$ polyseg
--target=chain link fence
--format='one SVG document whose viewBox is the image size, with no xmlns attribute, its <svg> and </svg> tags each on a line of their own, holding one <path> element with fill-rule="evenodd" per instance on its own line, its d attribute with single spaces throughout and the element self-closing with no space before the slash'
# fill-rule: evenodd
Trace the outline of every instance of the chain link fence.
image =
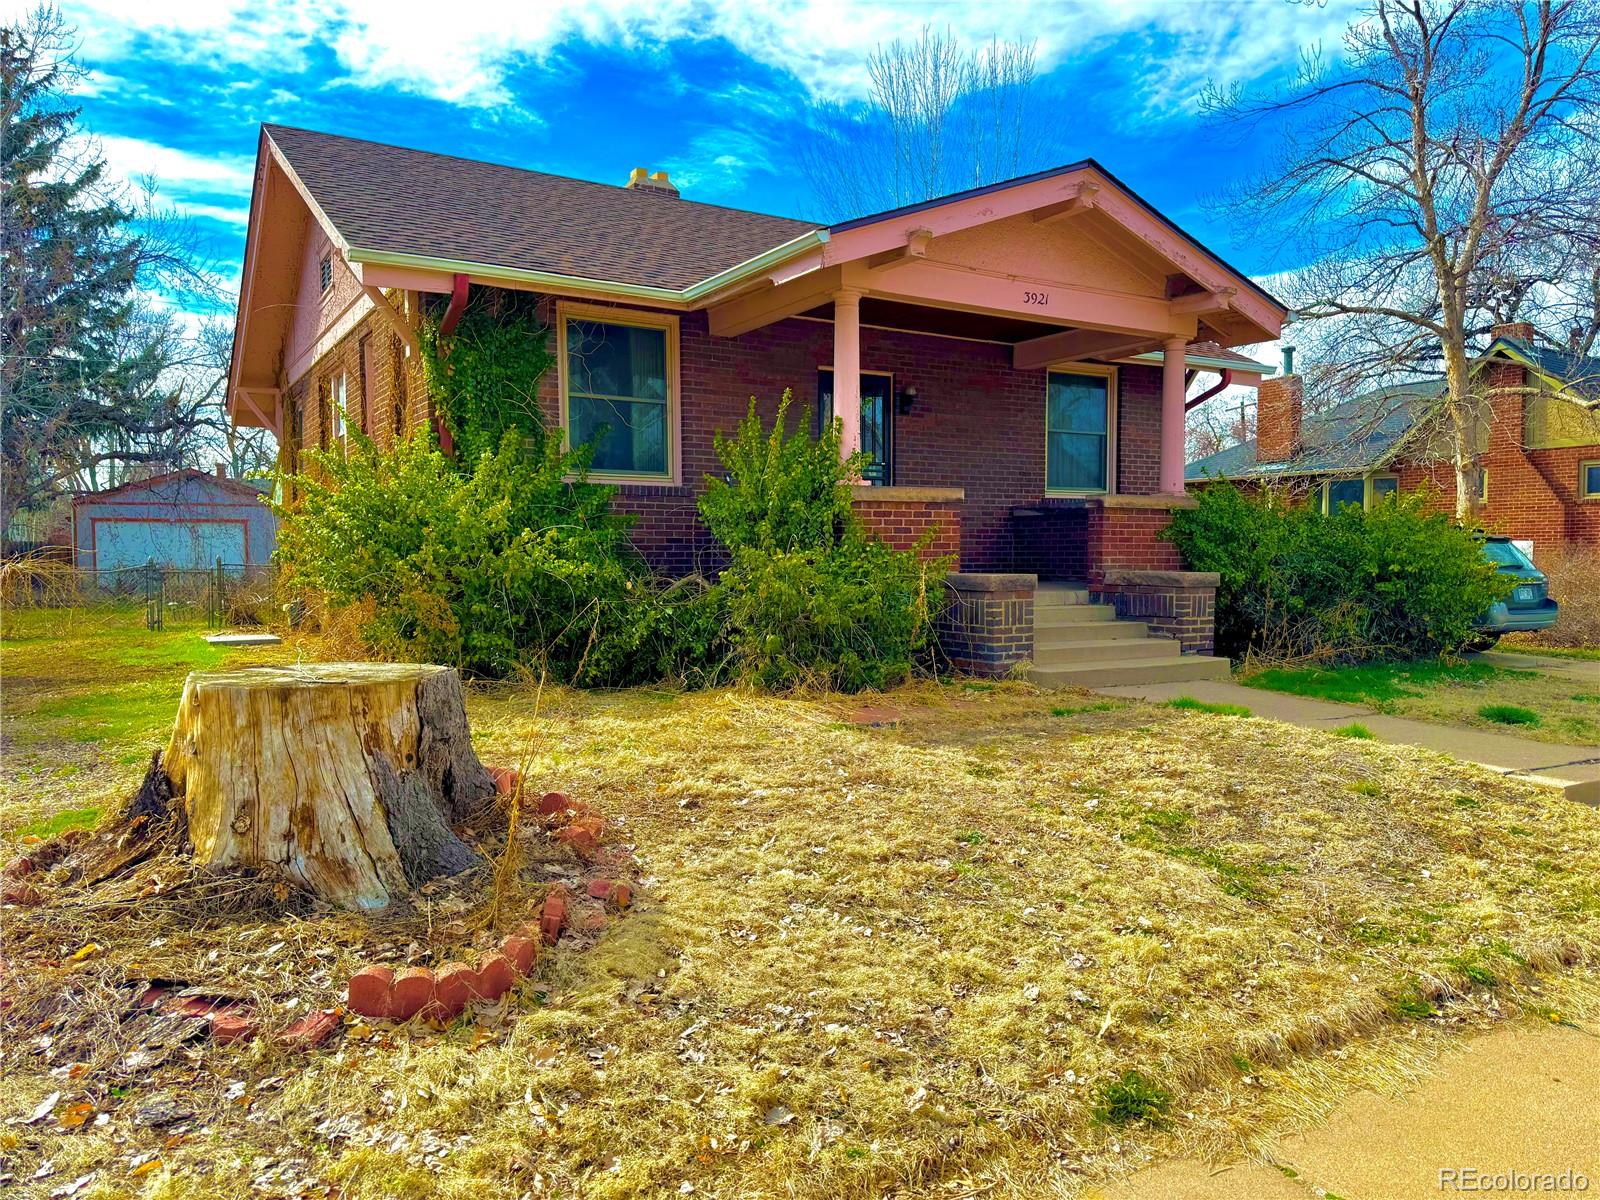
<svg viewBox="0 0 1600 1200">
<path fill-rule="evenodd" d="M 17 558 L 0 565 L 0 605 L 10 612 L 62 609 L 84 615 L 101 617 L 114 624 L 141 624 L 148 630 L 191 629 L 205 631 L 273 626 L 281 620 L 277 570 L 271 565 L 230 564 L 219 561 L 210 568 L 177 568 L 154 562 L 109 570 L 83 570 L 51 558 Z"/>
</svg>

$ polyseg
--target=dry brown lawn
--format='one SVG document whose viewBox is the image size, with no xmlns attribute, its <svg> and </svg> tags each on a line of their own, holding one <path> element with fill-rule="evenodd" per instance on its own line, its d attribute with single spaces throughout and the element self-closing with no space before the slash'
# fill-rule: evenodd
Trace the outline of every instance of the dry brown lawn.
<svg viewBox="0 0 1600 1200">
<path fill-rule="evenodd" d="M 184 899 L 70 923 L 6 911 L 50 931 L 59 961 L 33 964 L 28 1003 L 6 1013 L 4 1118 L 29 1117 L 52 1091 L 62 1096 L 40 1123 L 0 1125 L 1 1170 L 42 1193 L 89 1175 L 78 1196 L 620 1197 L 1052 1196 L 1176 1148 L 1223 1153 L 1327 1108 L 1354 1085 L 1403 1080 L 1458 1031 L 1518 1013 L 1582 1022 L 1600 1011 L 1600 814 L 1438 756 L 1248 719 L 1117 703 L 1011 685 L 983 688 L 923 683 L 886 697 L 905 717 L 891 729 L 853 726 L 850 698 L 781 699 L 732 691 L 576 693 L 505 686 L 478 690 L 469 705 L 486 762 L 529 761 L 531 782 L 591 801 L 613 821 L 612 841 L 635 846 L 640 884 L 634 909 L 597 934 L 565 939 L 507 1004 L 440 1029 L 350 1026 L 323 1052 L 291 1059 L 270 1045 L 178 1047 L 157 1069 L 129 1070 L 130 1036 L 109 1000 L 117 986 L 164 971 L 220 975 L 280 1015 L 334 1002 L 344 968 L 367 955 L 441 954 L 480 935 L 480 914 L 442 894 L 437 911 L 390 930 L 318 911 L 282 918 Z M 8 696 L 7 831 L 57 811 L 102 806 L 137 782 L 140 751 L 161 740 L 155 710 L 84 748 L 61 706 L 96 708 L 118 682 L 78 670 L 75 646 L 62 639 L 6 643 L 7 674 L 37 681 Z M 574 868 L 561 851 L 530 853 L 526 889 Z M 168 675 L 136 681 L 176 699 L 186 650 L 174 640 Z M 160 1100 L 193 1115 L 160 1129 L 137 1123 Z M 73 771 L 51 770 L 52 745 L 73 751 Z M 62 1129 L 60 1112 L 90 1103 L 83 1125 Z M 101 948 L 77 964 L 64 961 L 89 940 Z"/>
</svg>

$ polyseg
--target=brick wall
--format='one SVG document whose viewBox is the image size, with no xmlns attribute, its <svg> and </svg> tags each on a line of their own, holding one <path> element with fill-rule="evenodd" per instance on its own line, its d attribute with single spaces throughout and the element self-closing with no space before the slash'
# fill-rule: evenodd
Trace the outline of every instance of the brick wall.
<svg viewBox="0 0 1600 1200">
<path fill-rule="evenodd" d="M 935 628 L 941 651 L 955 668 L 978 675 L 1002 676 L 1033 657 L 1034 638 L 1034 603 L 1037 580 L 1032 574 L 952 574 L 947 577 L 948 603 Z"/>
<path fill-rule="evenodd" d="M 1215 592 L 1221 578 L 1215 573 L 1160 570 L 1109 570 L 1090 589 L 1100 601 L 1113 604 L 1118 618 L 1142 621 L 1166 636 L 1179 640 L 1184 653 L 1210 654 L 1214 648 Z"/>
<path fill-rule="evenodd" d="M 854 489 L 853 510 L 868 530 L 881 541 L 899 550 L 919 548 L 923 559 L 947 557 L 958 560 L 960 549 L 963 499 L 955 489 L 886 488 L 863 486 Z"/>
<path fill-rule="evenodd" d="M 1126 506 L 1116 503 L 1121 497 L 1111 497 L 1100 503 L 1090 502 L 1087 531 L 1088 579 L 1092 582 L 1102 578 L 1107 571 L 1124 570 L 1180 570 L 1183 564 L 1175 545 L 1159 537 L 1171 521 L 1171 502 L 1154 502 L 1154 507 Z"/>
<path fill-rule="evenodd" d="M 1089 505 L 1082 501 L 1046 499 L 1038 503 L 1015 509 L 1012 514 L 1013 542 L 1012 568 L 1017 571 L 1033 573 L 1044 579 L 1082 580 L 1087 578 L 1089 564 L 1088 543 Z"/>
<path fill-rule="evenodd" d="M 912 412 L 894 416 L 895 485 L 963 489 L 958 535 L 962 568 L 971 571 L 1002 571 L 1014 568 L 1013 509 L 1043 502 L 1045 372 L 1013 370 L 1010 346 L 867 328 L 861 331 L 863 370 L 894 372 L 896 389 L 914 386 L 920 393 Z M 734 429 L 754 395 L 762 418 L 770 423 L 784 388 L 793 388 L 797 409 L 815 406 L 818 368 L 832 365 L 832 327 L 826 322 L 792 318 L 729 340 L 710 335 L 705 313 L 684 313 L 680 319 L 681 483 L 675 486 L 627 485 L 621 488 L 614 507 L 635 517 L 633 541 L 660 572 L 675 575 L 716 569 L 720 557 L 697 515 L 696 498 L 705 475 L 723 473 L 714 453 L 713 434 Z M 357 393 L 360 337 L 373 337 L 373 437 L 383 445 L 393 436 L 392 402 L 398 394 L 389 347 L 394 336 L 384 320 L 374 313 L 289 389 L 290 402 L 303 405 L 305 445 L 317 446 L 322 419 L 314 385 L 342 367 L 350 373 L 352 397 Z M 1116 467 L 1120 491 L 1153 492 L 1158 487 L 1160 368 L 1125 364 L 1119 370 Z M 403 426 L 413 429 L 431 418 L 418 363 L 414 355 L 405 361 Z M 1067 518 L 1055 540 L 1065 566 L 1045 571 L 1051 576 L 1083 576 L 1083 544 L 1069 544 L 1079 518 Z M 551 429 L 559 422 L 559 376 L 553 368 L 540 383 L 539 402 Z M 554 300 L 546 298 L 540 310 L 553 328 Z"/>
</svg>

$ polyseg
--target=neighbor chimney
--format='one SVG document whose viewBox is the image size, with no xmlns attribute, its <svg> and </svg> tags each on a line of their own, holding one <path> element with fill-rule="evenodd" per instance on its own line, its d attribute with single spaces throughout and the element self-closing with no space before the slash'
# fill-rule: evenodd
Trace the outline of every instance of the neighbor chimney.
<svg viewBox="0 0 1600 1200">
<path fill-rule="evenodd" d="M 632 168 L 626 187 L 630 189 L 661 192 L 675 197 L 679 195 L 678 189 L 672 184 L 666 171 L 649 172 L 643 167 Z"/>
<path fill-rule="evenodd" d="M 1257 463 L 1284 463 L 1294 458 L 1301 448 L 1301 431 L 1303 412 L 1303 379 L 1293 372 L 1293 347 L 1285 346 L 1283 350 L 1284 373 L 1261 380 L 1258 392 L 1257 421 Z"/>
<path fill-rule="evenodd" d="M 215 463 L 215 477 L 219 479 L 227 479 L 227 465 L 222 462 Z"/>
<path fill-rule="evenodd" d="M 1535 334 L 1533 324 L 1526 322 L 1507 322 L 1494 325 L 1491 330 L 1491 340 L 1502 338 L 1531 346 L 1534 342 Z"/>
</svg>

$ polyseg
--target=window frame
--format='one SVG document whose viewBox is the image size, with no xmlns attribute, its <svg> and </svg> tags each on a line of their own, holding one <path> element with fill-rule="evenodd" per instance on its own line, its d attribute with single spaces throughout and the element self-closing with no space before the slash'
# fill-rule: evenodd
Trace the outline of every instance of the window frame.
<svg viewBox="0 0 1600 1200">
<path fill-rule="evenodd" d="M 1369 511 L 1374 507 L 1377 500 L 1374 484 L 1379 479 L 1395 480 L 1395 496 L 1400 492 L 1398 473 L 1385 471 L 1367 472 L 1359 477 L 1363 485 L 1362 507 L 1364 511 Z M 1319 507 L 1323 516 L 1332 514 L 1330 497 L 1332 484 L 1351 482 L 1358 477 L 1352 476 L 1335 477 L 1325 478 L 1318 487 Z"/>
<path fill-rule="evenodd" d="M 1120 405 L 1119 369 L 1113 364 L 1067 363 L 1046 368 L 1044 383 L 1043 431 L 1044 451 L 1044 495 L 1048 497 L 1084 497 L 1116 494 L 1118 482 L 1117 462 L 1118 446 L 1117 430 Z M 1105 486 L 1098 488 L 1052 488 L 1049 484 L 1050 425 L 1049 402 L 1050 377 L 1057 374 L 1102 377 L 1107 380 L 1107 400 Z"/>
<path fill-rule="evenodd" d="M 681 486 L 682 474 L 679 333 L 679 319 L 676 314 L 562 301 L 557 303 L 556 336 L 559 396 L 559 421 L 564 445 L 570 450 L 570 387 L 567 342 L 567 325 L 570 320 L 590 321 L 636 328 L 657 329 L 664 331 L 666 348 L 667 468 L 663 473 L 626 472 L 592 469 L 588 474 L 595 479 L 610 482 L 666 487 Z"/>
<path fill-rule="evenodd" d="M 1589 469 L 1600 469 L 1600 459 L 1592 459 L 1590 460 L 1579 460 L 1578 467 L 1577 496 L 1580 501 L 1600 501 L 1600 490 L 1592 491 L 1588 490 L 1587 483 Z"/>
</svg>

